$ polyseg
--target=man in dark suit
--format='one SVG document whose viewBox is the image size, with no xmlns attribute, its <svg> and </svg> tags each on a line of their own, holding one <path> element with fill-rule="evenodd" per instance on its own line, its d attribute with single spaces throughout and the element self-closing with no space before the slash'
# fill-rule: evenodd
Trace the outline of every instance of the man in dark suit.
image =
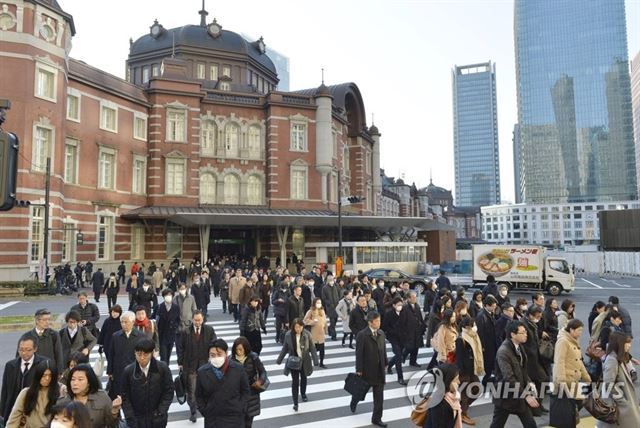
<svg viewBox="0 0 640 428">
<path fill-rule="evenodd" d="M 381 427 L 387 427 L 386 423 L 382 422 L 383 402 L 383 396 L 385 381 L 385 369 L 388 364 L 386 352 L 385 337 L 384 332 L 380 330 L 380 315 L 376 311 L 372 311 L 367 314 L 368 327 L 363 329 L 357 334 L 356 341 L 356 374 L 366 381 L 373 390 L 373 397 L 374 405 L 372 417 L 372 424 Z M 356 411 L 357 401 L 352 397 L 350 408 L 352 412 Z"/>
<path fill-rule="evenodd" d="M 417 362 L 417 358 L 419 350 L 423 345 L 423 337 L 426 330 L 426 324 L 422 315 L 422 311 L 417 301 L 417 293 L 413 290 L 409 290 L 406 304 L 402 313 L 404 329 L 404 360 L 409 355 L 410 362 L 410 366 L 415 367 L 421 367 Z"/>
<path fill-rule="evenodd" d="M 121 315 L 120 320 L 123 329 L 114 333 L 109 347 L 107 361 L 108 361 L 107 372 L 110 381 L 109 396 L 114 399 L 121 394 L 124 369 L 130 364 L 135 363 L 135 345 L 139 338 L 144 337 L 144 333 L 134 328 L 135 316 L 135 312 L 127 311 Z"/>
<path fill-rule="evenodd" d="M 87 328 L 95 337 L 99 337 L 99 332 L 97 325 L 100 319 L 100 313 L 97 305 L 88 302 L 87 292 L 82 291 L 78 293 L 78 303 L 70 308 L 78 312 L 82 318 L 81 325 Z"/>
<path fill-rule="evenodd" d="M 35 372 L 34 366 L 47 359 L 47 358 L 36 354 L 38 347 L 38 342 L 37 338 L 25 335 L 20 339 L 18 347 L 19 357 L 6 363 L 3 372 L 2 387 L 0 395 L 0 412 L 6 423 L 19 393 L 24 388 L 30 386 Z"/>
<path fill-rule="evenodd" d="M 216 335 L 214 330 L 211 326 L 204 324 L 204 316 L 201 311 L 197 310 L 193 314 L 191 326 L 180 333 L 177 347 L 178 365 L 181 370 L 186 374 L 187 378 L 186 393 L 187 391 L 187 402 L 191 412 L 190 421 L 196 422 L 196 399 L 195 394 L 196 388 L 197 372 L 199 368 L 208 362 L 210 345 L 216 340 Z"/>
<path fill-rule="evenodd" d="M 167 288 L 162 291 L 163 302 L 157 306 L 155 318 L 156 318 L 159 338 L 160 350 L 160 360 L 169 365 L 171 353 L 176 340 L 176 334 L 180 325 L 180 309 L 177 304 L 173 301 L 173 293 L 171 289 Z"/>
<path fill-rule="evenodd" d="M 217 339 L 209 346 L 208 355 L 209 361 L 197 370 L 197 383 L 195 395 L 198 409 L 205 419 L 204 427 L 245 427 L 247 404 L 250 394 L 249 382 L 243 365 L 230 359 L 227 354 L 228 346 L 223 339 Z"/>
<path fill-rule="evenodd" d="M 485 387 L 493 373 L 495 362 L 495 357 L 497 350 L 496 344 L 495 315 L 495 311 L 497 307 L 497 301 L 494 296 L 489 295 L 483 299 L 484 310 L 483 308 L 476 317 L 476 323 L 483 350 L 484 367 L 486 374 L 481 382 Z"/>
<path fill-rule="evenodd" d="M 96 302 L 99 302 L 100 295 L 103 287 L 104 287 L 105 278 L 103 273 L 102 268 L 98 268 L 98 270 L 94 273 L 90 279 L 91 281 L 94 294 Z"/>
<path fill-rule="evenodd" d="M 286 305 L 287 311 L 287 324 L 291 325 L 292 322 L 297 318 L 303 319 L 305 315 L 304 308 L 304 302 L 302 298 L 302 289 L 299 285 L 295 285 L 293 290 L 293 294 L 287 301 Z"/>
<path fill-rule="evenodd" d="M 35 314 L 35 328 L 24 334 L 23 337 L 34 337 L 37 349 L 36 353 L 41 356 L 49 359 L 58 369 L 58 373 L 62 373 L 66 365 L 66 361 L 64 361 L 62 345 L 58 332 L 50 328 L 51 320 L 51 312 L 46 309 L 38 309 Z M 16 357 L 19 357 L 19 348 L 16 353 Z"/>
</svg>

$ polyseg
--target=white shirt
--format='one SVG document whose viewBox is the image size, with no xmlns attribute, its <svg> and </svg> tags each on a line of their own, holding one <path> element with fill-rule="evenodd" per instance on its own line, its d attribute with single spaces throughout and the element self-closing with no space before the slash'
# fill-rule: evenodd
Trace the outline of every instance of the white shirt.
<svg viewBox="0 0 640 428">
<path fill-rule="evenodd" d="M 31 368 L 33 365 L 35 354 L 27 361 L 22 360 L 21 363 L 21 372 L 24 372 L 25 370 L 25 364 L 29 364 L 29 368 Z"/>
<path fill-rule="evenodd" d="M 36 327 L 35 330 L 38 336 L 41 336 L 44 332 L 44 330 L 41 330 Z"/>
<path fill-rule="evenodd" d="M 378 330 L 370 328 L 371 331 L 373 336 L 375 336 L 373 337 L 377 336 L 378 332 Z"/>
<path fill-rule="evenodd" d="M 78 331 L 78 330 L 77 326 L 76 328 L 72 330 L 73 329 L 68 328 L 68 331 L 71 338 L 72 339 L 74 338 Z"/>
<path fill-rule="evenodd" d="M 150 367 L 150 363 L 149 363 L 144 367 L 140 366 L 141 369 L 145 376 L 146 377 L 148 377 L 149 367 Z"/>
</svg>

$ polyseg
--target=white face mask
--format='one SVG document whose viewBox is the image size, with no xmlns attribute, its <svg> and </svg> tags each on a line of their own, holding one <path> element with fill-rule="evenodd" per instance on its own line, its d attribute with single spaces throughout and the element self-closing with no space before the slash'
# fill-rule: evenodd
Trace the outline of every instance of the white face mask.
<svg viewBox="0 0 640 428">
<path fill-rule="evenodd" d="M 179 290 L 180 295 L 182 296 L 186 296 L 186 290 Z"/>
<path fill-rule="evenodd" d="M 53 420 L 50 425 L 51 428 L 65 428 L 68 426 L 63 423 L 62 422 Z"/>
<path fill-rule="evenodd" d="M 540 320 L 538 319 L 533 319 L 532 321 L 537 324 Z"/>
<path fill-rule="evenodd" d="M 402 305 L 399 305 L 395 306 L 395 308 L 397 312 L 401 312 L 403 308 L 403 306 Z"/>
<path fill-rule="evenodd" d="M 165 296 L 164 297 L 164 301 L 169 304 L 173 303 L 172 302 L 172 300 L 173 296 L 171 295 L 167 295 Z"/>
<path fill-rule="evenodd" d="M 499 293 L 502 297 L 506 297 L 507 295 L 507 291 L 500 291 L 500 293 Z"/>
<path fill-rule="evenodd" d="M 322 303 L 316 303 L 315 307 L 319 309 L 323 308 L 322 307 Z"/>
<path fill-rule="evenodd" d="M 527 310 L 527 306 L 525 305 L 521 305 L 520 308 L 522 312 L 526 311 Z"/>
<path fill-rule="evenodd" d="M 472 327 L 472 331 L 477 332 L 478 328 L 477 325 L 474 324 Z"/>
<path fill-rule="evenodd" d="M 394 287 L 393 287 L 390 289 L 391 293 L 395 293 L 396 292 L 396 288 Z"/>
<path fill-rule="evenodd" d="M 226 358 L 224 357 L 214 357 L 210 358 L 210 363 L 216 368 L 220 368 L 225 362 Z"/>
<path fill-rule="evenodd" d="M 144 285 L 143 287 L 144 291 L 146 291 L 150 288 L 149 287 L 148 285 Z"/>
</svg>

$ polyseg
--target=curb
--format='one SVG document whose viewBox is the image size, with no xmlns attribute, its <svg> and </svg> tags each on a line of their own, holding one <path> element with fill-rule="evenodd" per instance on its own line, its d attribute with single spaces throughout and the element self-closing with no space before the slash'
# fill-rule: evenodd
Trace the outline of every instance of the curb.
<svg viewBox="0 0 640 428">
<path fill-rule="evenodd" d="M 17 332 L 21 331 L 26 332 L 34 328 L 34 322 L 30 322 L 28 323 L 1 324 L 0 325 L 0 332 Z M 59 330 L 62 326 L 64 318 L 63 314 L 52 314 L 56 317 L 51 323 L 51 328 L 55 330 Z"/>
</svg>

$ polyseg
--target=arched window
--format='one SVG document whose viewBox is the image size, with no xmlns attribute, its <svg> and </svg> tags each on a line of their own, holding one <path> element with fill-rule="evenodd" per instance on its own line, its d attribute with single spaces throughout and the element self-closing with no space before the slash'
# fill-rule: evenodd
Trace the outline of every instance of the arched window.
<svg viewBox="0 0 640 428">
<path fill-rule="evenodd" d="M 251 175 L 248 179 L 247 184 L 247 203 L 250 205 L 262 205 L 263 193 L 263 184 L 261 178 L 255 175 Z"/>
<path fill-rule="evenodd" d="M 212 173 L 203 173 L 200 177 L 200 184 L 199 188 L 200 192 L 200 204 L 216 204 L 216 180 Z"/>
<path fill-rule="evenodd" d="M 208 119 L 202 121 L 201 128 L 201 150 L 203 155 L 207 155 L 212 156 L 215 152 L 215 141 L 217 128 L 213 120 Z"/>
<path fill-rule="evenodd" d="M 237 176 L 233 174 L 227 174 L 224 178 L 224 204 L 235 205 L 240 205 L 240 182 Z"/>
<path fill-rule="evenodd" d="M 239 133 L 239 129 L 238 125 L 230 123 L 226 126 L 225 131 L 225 157 L 238 157 L 238 147 Z"/>
<path fill-rule="evenodd" d="M 250 126 L 248 133 L 248 142 L 249 158 L 260 158 L 261 144 L 261 131 L 259 127 L 255 126 Z"/>
</svg>

